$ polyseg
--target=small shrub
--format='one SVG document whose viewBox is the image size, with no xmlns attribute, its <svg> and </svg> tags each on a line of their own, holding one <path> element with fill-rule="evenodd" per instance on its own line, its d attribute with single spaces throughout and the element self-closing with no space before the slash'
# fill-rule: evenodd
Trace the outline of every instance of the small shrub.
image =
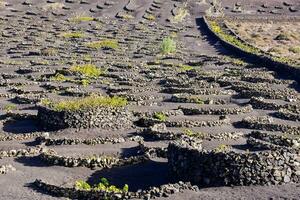
<svg viewBox="0 0 300 200">
<path fill-rule="evenodd" d="M 176 50 L 176 42 L 170 37 L 166 37 L 168 38 L 164 38 L 161 45 L 160 49 L 162 54 L 167 54 L 174 53 Z"/>
<path fill-rule="evenodd" d="M 163 122 L 167 120 L 167 116 L 163 113 L 161 112 L 156 112 L 153 116 L 154 118 L 158 120 Z"/>
<path fill-rule="evenodd" d="M 184 8 L 179 8 L 179 10 L 177 14 L 177 15 L 174 16 L 173 21 L 174 22 L 182 22 L 184 18 L 188 15 L 188 10 Z"/>
<path fill-rule="evenodd" d="M 126 105 L 127 105 L 127 100 L 123 98 L 119 97 L 107 97 L 94 95 L 88 97 L 72 100 L 68 100 L 57 102 L 47 102 L 46 106 L 47 106 L 57 111 L 74 111 L 87 108 L 107 107 L 122 107 Z"/>
<path fill-rule="evenodd" d="M 80 190 L 91 190 L 91 186 L 89 184 L 82 180 L 79 180 L 75 182 L 75 189 Z"/>
<path fill-rule="evenodd" d="M 104 73 L 102 69 L 100 69 L 96 66 L 92 64 L 86 64 L 84 65 L 76 65 L 71 67 L 70 69 L 71 71 L 80 73 L 80 74 L 90 78 L 96 78 L 103 74 Z"/>
<path fill-rule="evenodd" d="M 91 83 L 90 80 L 86 79 L 81 79 L 83 80 L 79 80 L 81 81 L 79 82 L 82 86 L 86 87 Z"/>
<path fill-rule="evenodd" d="M 183 132 L 183 134 L 188 136 L 191 137 L 200 139 L 204 139 L 205 138 L 205 134 L 201 132 L 195 132 L 189 129 L 184 129 Z"/>
<path fill-rule="evenodd" d="M 230 146 L 223 144 L 221 144 L 213 150 L 216 152 L 226 152 L 230 150 Z"/>
<path fill-rule="evenodd" d="M 61 36 L 65 38 L 81 38 L 85 37 L 84 33 L 80 32 L 65 32 L 67 33 L 62 33 Z"/>
<path fill-rule="evenodd" d="M 77 16 L 75 16 L 69 19 L 70 22 L 79 23 L 81 22 L 94 21 L 94 18 L 89 16 L 79 15 Z"/>
<path fill-rule="evenodd" d="M 13 104 L 8 104 L 4 106 L 4 110 L 7 112 L 13 112 L 11 111 L 16 110 L 17 106 Z"/>
<path fill-rule="evenodd" d="M 55 81 L 62 82 L 70 80 L 70 79 L 66 77 L 62 74 L 58 73 L 57 73 L 49 79 L 52 81 Z"/>
<path fill-rule="evenodd" d="M 117 40 L 103 40 L 101 41 L 97 41 L 86 43 L 86 47 L 97 49 L 103 48 L 108 49 L 116 49 L 120 46 L 119 45 Z"/>
<path fill-rule="evenodd" d="M 289 51 L 295 54 L 300 54 L 300 46 L 295 46 L 297 47 L 291 47 L 290 46 Z"/>
<path fill-rule="evenodd" d="M 129 189 L 129 186 L 126 184 L 124 185 L 122 189 L 115 186 L 116 185 L 111 185 L 107 179 L 105 178 L 101 178 L 99 183 L 92 187 L 87 183 L 86 182 L 81 180 L 77 181 L 76 181 L 75 185 L 75 189 L 80 190 L 98 190 L 107 192 L 120 193 L 127 193 Z"/>
<path fill-rule="evenodd" d="M 185 65 L 178 65 L 180 73 L 181 72 L 186 72 L 194 69 L 194 67 L 193 66 Z"/>
</svg>

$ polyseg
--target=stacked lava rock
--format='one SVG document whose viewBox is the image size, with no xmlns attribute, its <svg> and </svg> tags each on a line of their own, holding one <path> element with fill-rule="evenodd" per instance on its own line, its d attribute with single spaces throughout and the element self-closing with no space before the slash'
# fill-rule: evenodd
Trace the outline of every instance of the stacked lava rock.
<svg viewBox="0 0 300 200">
<path fill-rule="evenodd" d="M 38 113 L 38 117 L 43 127 L 47 129 L 53 129 L 76 128 L 91 128 L 96 127 L 109 130 L 124 129 L 128 128 L 132 126 L 132 113 L 127 109 L 126 104 L 126 100 L 116 97 L 111 98 L 107 97 L 87 97 L 82 99 L 49 104 L 45 105 L 39 107 Z"/>
</svg>

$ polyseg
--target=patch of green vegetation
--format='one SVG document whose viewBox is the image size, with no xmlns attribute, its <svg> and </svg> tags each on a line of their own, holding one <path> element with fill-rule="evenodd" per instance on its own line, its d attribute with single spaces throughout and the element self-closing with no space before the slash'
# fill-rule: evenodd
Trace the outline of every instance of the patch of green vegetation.
<svg viewBox="0 0 300 200">
<path fill-rule="evenodd" d="M 226 152 L 230 150 L 230 146 L 223 144 L 221 144 L 213 150 L 216 152 Z"/>
<path fill-rule="evenodd" d="M 188 136 L 191 137 L 200 139 L 204 139 L 205 138 L 205 134 L 201 132 L 195 132 L 190 129 L 184 129 L 183 132 L 183 134 Z"/>
<path fill-rule="evenodd" d="M 89 84 L 90 86 L 91 81 L 87 79 L 81 79 L 79 82 L 82 86 L 87 87 Z"/>
<path fill-rule="evenodd" d="M 91 48 L 98 49 L 102 48 L 109 49 L 115 49 L 119 48 L 119 45 L 117 40 L 112 40 L 106 39 L 108 40 L 97 41 L 86 43 L 85 46 Z"/>
<path fill-rule="evenodd" d="M 193 66 L 185 65 L 178 65 L 179 69 L 180 72 L 184 72 L 189 71 L 194 69 L 194 67 Z"/>
<path fill-rule="evenodd" d="M 4 106 L 4 110 L 7 112 L 12 112 L 12 111 L 17 109 L 17 106 L 13 104 L 8 104 Z"/>
<path fill-rule="evenodd" d="M 220 25 L 215 21 L 210 20 L 210 26 L 213 32 L 217 34 L 219 37 L 228 42 L 248 52 L 253 53 L 258 53 L 259 55 L 260 51 L 259 50 L 255 48 L 244 43 L 235 37 L 235 36 L 228 34 L 223 30 L 222 29 Z"/>
<path fill-rule="evenodd" d="M 54 81 L 63 82 L 68 81 L 71 79 L 66 77 L 62 74 L 58 73 L 57 73 L 49 79 L 51 80 L 49 81 Z"/>
<path fill-rule="evenodd" d="M 117 193 L 126 193 L 129 191 L 129 187 L 126 183 L 123 187 L 124 188 L 119 188 L 114 185 L 111 185 L 107 179 L 105 178 L 101 178 L 99 183 L 93 186 L 91 186 L 86 182 L 82 180 L 80 180 L 76 181 L 75 185 L 75 189 L 80 190 L 92 190 L 101 191 Z"/>
<path fill-rule="evenodd" d="M 107 97 L 94 95 L 92 96 L 86 97 L 73 100 L 68 100 L 57 102 L 45 101 L 41 102 L 42 104 L 47 106 L 51 108 L 56 111 L 74 111 L 87 108 L 108 107 L 122 107 L 126 105 L 127 105 L 127 100 L 123 98 L 119 97 Z"/>
<path fill-rule="evenodd" d="M 79 23 L 81 22 L 94 21 L 94 18 L 89 16 L 79 15 L 77 16 L 75 16 L 69 19 L 70 22 Z"/>
<path fill-rule="evenodd" d="M 65 38 L 81 38 L 85 37 L 85 34 L 81 32 L 64 32 L 66 33 L 62 33 L 61 36 Z"/>
<path fill-rule="evenodd" d="M 86 182 L 82 180 L 79 180 L 75 182 L 75 189 L 78 190 L 91 190 L 91 186 Z"/>
<path fill-rule="evenodd" d="M 173 22 L 182 22 L 184 18 L 188 15 L 188 10 L 185 8 L 179 8 L 178 12 L 177 13 L 174 17 L 172 21 Z"/>
<path fill-rule="evenodd" d="M 163 113 L 161 112 L 158 112 L 154 113 L 153 117 L 158 120 L 162 122 L 163 122 L 167 120 L 167 116 Z"/>
<path fill-rule="evenodd" d="M 83 65 L 76 65 L 71 67 L 70 70 L 74 72 L 77 72 L 89 78 L 96 78 L 103 74 L 104 72 L 103 70 L 92 64 L 87 64 Z"/>
<path fill-rule="evenodd" d="M 297 47 L 291 47 L 290 46 L 289 51 L 295 54 L 300 54 L 300 46 L 295 46 Z"/>
<path fill-rule="evenodd" d="M 175 53 L 176 51 L 176 43 L 171 37 L 168 37 L 164 38 L 160 47 L 160 50 L 162 54 L 168 54 Z"/>
<path fill-rule="evenodd" d="M 157 18 L 152 14 L 145 14 L 143 17 L 146 19 L 151 20 L 149 21 L 153 21 Z"/>
</svg>

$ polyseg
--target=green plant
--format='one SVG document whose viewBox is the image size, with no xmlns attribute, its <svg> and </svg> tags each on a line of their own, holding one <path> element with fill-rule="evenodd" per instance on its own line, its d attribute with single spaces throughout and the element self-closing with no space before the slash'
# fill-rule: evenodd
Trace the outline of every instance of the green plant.
<svg viewBox="0 0 300 200">
<path fill-rule="evenodd" d="M 103 74 L 104 73 L 103 70 L 100 69 L 96 66 L 92 64 L 85 64 L 83 65 L 76 65 L 71 67 L 70 69 L 71 71 L 80 73 L 80 74 L 90 78 L 96 78 Z"/>
<path fill-rule="evenodd" d="M 52 81 L 55 81 L 62 82 L 70 80 L 70 79 L 66 77 L 62 74 L 58 73 L 57 73 L 49 79 Z"/>
<path fill-rule="evenodd" d="M 86 79 L 81 79 L 79 83 L 83 86 L 86 87 L 91 83 L 90 80 Z"/>
<path fill-rule="evenodd" d="M 165 38 L 164 38 L 160 47 L 160 50 L 162 54 L 168 54 L 176 52 L 176 43 L 171 37 L 167 37 Z"/>
<path fill-rule="evenodd" d="M 80 190 L 98 190 L 107 192 L 118 193 L 126 193 L 129 191 L 129 187 L 126 183 L 123 187 L 124 188 L 119 188 L 114 185 L 111 185 L 107 179 L 105 178 L 101 178 L 99 183 L 95 185 L 92 187 L 87 183 L 86 182 L 81 180 L 77 181 L 76 181 L 75 185 L 75 189 Z"/>
<path fill-rule="evenodd" d="M 289 51 L 296 54 L 300 54 L 300 46 L 295 46 L 297 47 L 291 47 L 290 46 Z"/>
<path fill-rule="evenodd" d="M 8 104 L 4 106 L 4 110 L 7 112 L 12 112 L 10 111 L 16 110 L 17 106 L 13 104 Z"/>
<path fill-rule="evenodd" d="M 85 37 L 85 34 L 81 32 L 64 32 L 66 33 L 62 33 L 61 36 L 65 38 L 81 38 Z"/>
<path fill-rule="evenodd" d="M 184 18 L 188 15 L 188 10 L 185 8 L 179 8 L 178 12 L 177 13 L 174 17 L 172 21 L 173 22 L 182 22 Z"/>
<path fill-rule="evenodd" d="M 88 97 L 76 99 L 74 100 L 66 100 L 58 102 L 47 102 L 46 106 L 47 106 L 57 111 L 64 111 L 68 110 L 69 111 L 73 111 L 82 109 L 87 108 L 108 107 L 122 107 L 126 105 L 127 105 L 127 100 L 123 98 L 119 97 L 107 97 L 94 95 Z"/>
<path fill-rule="evenodd" d="M 91 186 L 86 182 L 82 180 L 79 180 L 75 182 L 75 189 L 80 190 L 91 190 Z"/>
<path fill-rule="evenodd" d="M 225 152 L 229 150 L 230 148 L 230 146 L 223 144 L 221 144 L 213 150 L 216 152 Z"/>
<path fill-rule="evenodd" d="M 179 69 L 180 72 L 184 72 L 189 71 L 194 69 L 194 67 L 193 66 L 185 65 L 178 65 Z"/>
<path fill-rule="evenodd" d="M 163 122 L 167 120 L 167 116 L 163 113 L 161 112 L 157 112 L 155 113 L 154 113 L 153 117 L 158 120 Z"/>
<path fill-rule="evenodd" d="M 204 139 L 205 138 L 205 134 L 201 132 L 195 132 L 190 129 L 184 129 L 183 132 L 184 135 L 188 135 L 187 136 L 196 138 L 200 139 Z"/>
<path fill-rule="evenodd" d="M 93 21 L 95 19 L 93 17 L 81 15 L 76 15 L 78 16 L 75 16 L 69 19 L 70 22 L 78 23 L 83 22 L 89 21 Z"/>
<path fill-rule="evenodd" d="M 244 43 L 235 37 L 235 36 L 228 34 L 223 30 L 222 29 L 220 25 L 215 21 L 209 20 L 210 26 L 213 32 L 217 34 L 219 37 L 228 42 L 248 52 L 253 53 L 260 53 L 260 51 L 254 47 L 250 46 L 249 45 Z"/>
<path fill-rule="evenodd" d="M 110 40 L 106 39 L 108 40 L 97 41 L 86 43 L 85 46 L 91 48 L 97 49 L 101 48 L 110 49 L 116 49 L 120 46 L 119 45 L 117 40 Z"/>
</svg>

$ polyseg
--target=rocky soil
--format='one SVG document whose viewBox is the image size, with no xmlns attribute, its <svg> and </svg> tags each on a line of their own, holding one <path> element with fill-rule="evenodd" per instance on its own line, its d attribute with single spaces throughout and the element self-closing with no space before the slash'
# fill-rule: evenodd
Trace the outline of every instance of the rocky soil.
<svg viewBox="0 0 300 200">
<path fill-rule="evenodd" d="M 209 6 L 209 1 L 144 0 L 0 0 L 0 128 L 0 199 L 10 200 L 17 199 L 66 199 L 62 197 L 57 197 L 33 184 L 38 179 L 58 187 L 72 187 L 77 180 L 84 180 L 91 184 L 97 183 L 101 177 L 107 177 L 114 185 L 121 186 L 128 184 L 131 192 L 156 190 L 159 186 L 174 187 L 178 191 L 168 197 L 156 197 L 158 199 L 300 199 L 300 184 L 286 180 L 283 185 L 199 187 L 199 190 L 183 184 L 178 186 L 168 167 L 166 152 L 169 143 L 183 136 L 201 139 L 203 149 L 212 150 L 225 148 L 237 153 L 256 152 L 247 141 L 247 137 L 255 135 L 253 131 L 263 132 L 267 135 L 254 138 L 260 141 L 266 141 L 275 145 L 299 148 L 300 123 L 300 96 L 298 82 L 261 66 L 248 63 L 233 55 L 216 41 L 208 36 L 199 20 Z M 130 117 L 126 118 L 126 126 L 118 125 L 116 121 L 106 122 L 105 126 L 89 127 L 69 127 L 56 130 L 43 126 L 38 115 L 40 102 L 47 100 L 70 100 L 84 97 L 92 94 L 118 96 L 128 99 L 126 112 L 130 112 Z M 283 3 L 277 0 L 267 1 L 239 1 L 245 12 L 230 12 L 236 1 L 226 0 L 224 4 L 226 14 L 234 16 L 259 13 L 264 16 L 277 16 L 280 10 L 282 16 L 299 16 L 299 2 L 295 0 Z M 94 64 L 105 72 L 99 77 L 89 79 L 79 74 L 69 72 L 73 65 Z M 177 46 L 175 54 L 161 55 L 160 48 L 162 40 L 168 36 L 172 37 Z M 117 41 L 118 48 L 90 48 L 87 43 L 107 40 Z M 257 9 L 269 10 L 264 13 Z"/>
</svg>

